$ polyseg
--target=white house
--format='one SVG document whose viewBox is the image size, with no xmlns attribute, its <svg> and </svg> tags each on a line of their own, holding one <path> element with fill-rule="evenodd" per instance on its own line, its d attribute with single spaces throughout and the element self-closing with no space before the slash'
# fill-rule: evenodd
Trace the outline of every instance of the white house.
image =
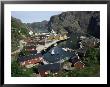
<svg viewBox="0 0 110 87">
<path fill-rule="evenodd" d="M 52 29 L 51 33 L 55 35 L 56 36 L 57 35 L 55 31 Z"/>
<path fill-rule="evenodd" d="M 29 34 L 32 35 L 33 35 L 33 33 L 30 29 Z"/>
</svg>

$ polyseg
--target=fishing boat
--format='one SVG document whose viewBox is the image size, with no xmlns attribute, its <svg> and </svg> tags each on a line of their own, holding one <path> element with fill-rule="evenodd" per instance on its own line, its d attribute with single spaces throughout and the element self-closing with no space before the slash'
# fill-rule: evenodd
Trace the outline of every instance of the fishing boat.
<svg viewBox="0 0 110 87">
<path fill-rule="evenodd" d="M 54 55 L 55 54 L 54 49 L 51 51 L 51 55 Z"/>
<path fill-rule="evenodd" d="M 69 51 L 65 48 L 61 48 L 65 51 Z"/>
</svg>

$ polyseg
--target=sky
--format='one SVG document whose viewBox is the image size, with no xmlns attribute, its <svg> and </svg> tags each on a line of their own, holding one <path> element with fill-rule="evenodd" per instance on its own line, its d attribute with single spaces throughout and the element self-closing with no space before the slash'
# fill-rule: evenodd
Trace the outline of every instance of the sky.
<svg viewBox="0 0 110 87">
<path fill-rule="evenodd" d="M 46 21 L 50 20 L 50 17 L 54 15 L 56 15 L 62 13 L 61 11 L 12 11 L 11 13 L 11 17 L 12 16 L 19 19 L 24 23 L 29 23 L 36 22 L 40 22 L 44 20 L 48 20 Z"/>
</svg>

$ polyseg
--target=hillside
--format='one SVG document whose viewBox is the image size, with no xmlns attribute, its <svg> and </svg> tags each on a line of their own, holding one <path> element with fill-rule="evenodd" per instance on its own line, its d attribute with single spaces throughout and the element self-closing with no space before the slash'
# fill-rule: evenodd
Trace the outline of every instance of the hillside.
<svg viewBox="0 0 110 87">
<path fill-rule="evenodd" d="M 79 37 L 81 33 L 82 34 L 88 34 L 93 36 L 97 38 L 100 38 L 100 12 L 96 11 L 84 11 L 86 12 L 82 11 L 83 12 L 79 11 L 69 11 L 65 12 L 60 13 L 62 14 L 51 16 L 49 21 L 43 20 L 45 21 L 39 22 L 27 23 L 27 24 L 20 22 L 22 21 L 16 18 L 12 17 L 11 18 L 11 34 L 12 32 L 11 36 L 12 42 L 11 41 L 12 45 L 12 51 L 16 50 L 17 49 L 19 44 L 19 40 L 23 39 L 24 38 L 29 35 L 28 34 L 29 30 L 33 30 L 31 31 L 39 33 L 47 32 L 51 32 L 53 30 L 57 33 L 63 33 L 67 32 L 70 37 L 71 37 L 71 35 L 75 33 L 76 35 L 78 32 Z"/>
<path fill-rule="evenodd" d="M 45 21 L 39 22 L 27 23 L 28 26 L 31 27 L 33 32 L 41 33 L 44 32 L 48 32 L 48 21 L 44 20 Z"/>
<path fill-rule="evenodd" d="M 100 35 L 100 21 L 99 23 L 100 19 L 100 13 L 98 11 L 92 12 L 94 11 L 84 11 L 86 12 L 82 11 L 83 12 L 79 11 L 67 11 L 69 12 L 64 12 L 59 15 L 56 15 L 51 17 L 49 22 L 48 25 L 48 30 L 51 31 L 51 29 L 52 29 L 58 33 L 62 33 L 67 32 L 69 33 L 74 32 L 83 33 L 87 33 L 92 35 L 98 38 L 101 38 L 99 37 Z"/>
<path fill-rule="evenodd" d="M 29 30 L 27 26 L 21 22 L 22 21 L 16 18 L 12 17 L 11 18 L 11 46 L 12 44 L 11 48 L 12 46 L 11 50 L 12 52 L 18 49 L 19 43 L 19 41 L 29 35 L 29 33 L 28 35 Z"/>
</svg>

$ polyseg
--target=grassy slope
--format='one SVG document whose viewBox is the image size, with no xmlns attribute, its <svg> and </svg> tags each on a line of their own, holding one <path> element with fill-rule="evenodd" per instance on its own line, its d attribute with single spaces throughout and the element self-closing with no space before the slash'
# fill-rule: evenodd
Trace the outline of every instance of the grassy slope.
<svg viewBox="0 0 110 87">
<path fill-rule="evenodd" d="M 18 49 L 19 44 L 19 40 L 23 39 L 23 36 L 21 35 L 28 36 L 28 30 L 24 24 L 18 19 L 12 17 L 11 20 L 11 48 L 12 46 L 11 50 L 12 52 Z"/>
</svg>

